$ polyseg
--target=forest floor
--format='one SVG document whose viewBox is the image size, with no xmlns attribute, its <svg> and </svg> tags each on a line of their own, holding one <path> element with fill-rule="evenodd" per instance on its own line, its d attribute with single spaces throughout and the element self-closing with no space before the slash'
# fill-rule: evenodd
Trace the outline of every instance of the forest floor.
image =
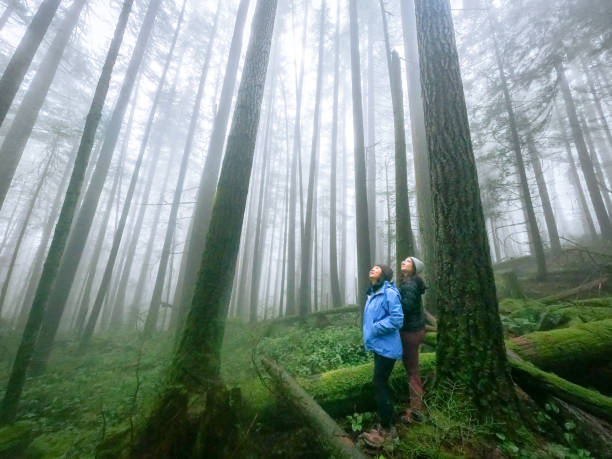
<svg viewBox="0 0 612 459">
<path fill-rule="evenodd" d="M 171 355 L 173 337 L 163 333 L 144 343 L 135 332 L 111 332 L 97 335 L 89 354 L 80 357 L 76 352 L 76 342 L 67 338 L 58 342 L 46 375 L 28 379 L 23 396 L 17 423 L 0 430 L 0 457 L 23 458 L 84 458 L 96 456 L 96 446 L 114 432 L 139 425 L 161 388 L 165 368 Z M 310 319 L 303 323 L 266 323 L 250 326 L 233 320 L 228 323 L 223 353 L 223 378 L 228 387 L 239 387 L 244 401 L 239 417 L 244 437 L 237 457 L 327 457 L 331 456 L 318 441 L 315 433 L 283 403 L 279 402 L 269 381 L 258 363 L 260 357 L 267 356 L 277 361 L 296 377 L 307 378 L 332 370 L 365 364 L 373 359 L 363 349 L 360 324 L 357 313 L 328 316 L 326 321 Z M 454 395 L 456 388 L 450 388 L 445 399 L 428 399 L 424 423 L 399 428 L 399 438 L 375 454 L 387 457 L 553 457 L 564 458 L 593 457 L 575 441 L 572 423 L 564 423 L 564 445 L 527 431 L 509 434 L 503 425 L 477 422 L 475 416 L 461 407 Z M 546 305 L 530 299 L 503 299 L 500 304 L 503 324 L 508 337 L 612 317 L 612 298 L 597 290 L 588 294 L 593 299 L 576 303 L 576 297 Z M 536 283 L 527 276 L 520 279 L 526 289 L 549 295 L 585 282 L 584 274 L 571 276 L 561 272 L 546 283 Z M 346 414 L 335 419 L 354 438 L 376 424 L 375 412 L 367 411 Z M 19 337 L 3 329 L 1 335 L 0 384 L 5 384 Z M 555 406 L 547 406 L 539 415 L 549 419 L 555 415 Z M 433 348 L 425 344 L 423 352 L 431 352 Z M 396 408 L 399 414 L 403 406 L 399 401 Z M 577 314 L 575 304 L 580 304 L 582 309 Z"/>
</svg>

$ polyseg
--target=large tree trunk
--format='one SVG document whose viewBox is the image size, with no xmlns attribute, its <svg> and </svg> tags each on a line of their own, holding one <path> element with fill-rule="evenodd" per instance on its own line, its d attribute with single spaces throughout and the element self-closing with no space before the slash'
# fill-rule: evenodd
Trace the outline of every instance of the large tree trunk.
<svg viewBox="0 0 612 459">
<path fill-rule="evenodd" d="M 0 125 L 1 127 L 9 110 L 16 94 L 21 84 L 37 50 L 42 41 L 53 18 L 60 4 L 60 0 L 43 0 L 36 13 L 33 17 L 26 31 L 9 62 L 8 63 L 0 80 Z"/>
<path fill-rule="evenodd" d="M 612 226 L 599 189 L 595 172 L 591 159 L 588 152 L 578 118 L 574 100 L 568 83 L 565 74 L 564 66 L 562 62 L 559 58 L 555 63 L 555 68 L 565 104 L 567 115 L 582 169 L 591 200 L 600 228 L 602 237 L 606 240 L 612 240 Z"/>
<path fill-rule="evenodd" d="M 197 276 L 197 271 L 204 248 L 205 237 L 207 233 L 222 159 L 228 123 L 237 76 L 238 65 L 240 60 L 243 33 L 250 0 L 241 0 L 238 9 L 221 93 L 208 147 L 206 159 L 200 180 L 196 203 L 193 216 L 192 228 L 190 237 L 186 244 L 185 256 L 187 256 L 184 272 L 180 274 L 182 291 L 177 292 L 177 307 L 182 308 L 181 321 L 189 307 L 194 290 Z M 222 7 L 220 1 L 218 9 Z M 211 41 L 215 40 L 213 34 Z"/>
<path fill-rule="evenodd" d="M 310 159 L 308 189 L 307 194 L 305 219 L 304 234 L 301 243 L 301 256 L 299 299 L 299 313 L 302 317 L 311 312 L 312 287 L 311 282 L 313 257 L 312 253 L 313 243 L 313 212 L 315 212 L 316 186 L 320 140 L 320 112 L 322 85 L 325 31 L 325 15 L 326 9 L 325 0 L 321 6 L 321 13 L 319 35 L 318 62 L 315 102 L 313 121 L 313 130 Z"/>
<path fill-rule="evenodd" d="M 215 406 L 207 401 L 205 412 L 194 421 L 188 418 L 187 408 L 189 401 L 205 395 L 210 401 L 219 391 L 220 354 L 241 232 L 249 185 L 271 41 L 277 4 L 276 0 L 259 0 L 253 20 L 252 31 L 225 154 L 200 270 L 191 308 L 175 351 L 168 377 L 168 383 L 133 451 L 133 457 L 160 458 L 182 456 L 196 448 L 202 453 L 206 450 L 209 456 L 216 456 L 215 449 L 221 452 L 228 439 L 215 438 L 214 429 L 206 430 L 206 418 L 228 415 L 215 410 Z M 170 426 L 161 419 L 175 419 Z"/>
<path fill-rule="evenodd" d="M 369 284 L 368 273 L 371 263 L 371 256 L 368 217 L 368 205 L 375 205 L 368 202 L 366 179 L 365 152 L 361 83 L 361 78 L 359 46 L 359 30 L 356 0 L 349 0 L 350 18 L 350 36 L 353 116 L 354 154 L 355 184 L 356 215 L 357 253 L 357 273 L 358 283 L 356 303 L 361 304 L 365 299 L 365 294 Z"/>
<path fill-rule="evenodd" d="M 158 105 L 166 79 L 167 73 L 174 54 L 174 51 L 183 20 L 186 3 L 184 0 L 172 41 L 160 78 L 142 139 L 139 153 L 132 174 L 124 204 L 114 236 L 110 253 L 96 297 L 86 326 L 80 339 L 79 351 L 84 352 L 88 347 L 95 328 L 102 305 L 110 288 L 110 283 L 126 223 L 129 214 L 141 167 L 156 114 Z M 175 225 L 171 220 L 170 224 Z"/>
<path fill-rule="evenodd" d="M 438 388 L 449 382 L 462 385 L 471 401 L 481 414 L 500 416 L 516 413 L 516 399 L 507 364 L 487 236 L 484 221 L 454 34 L 449 0 L 416 0 L 416 14 L 424 108 L 434 210 L 435 267 L 439 313 L 438 319 L 437 380 Z"/>
<path fill-rule="evenodd" d="M 21 102 L 9 129 L 0 148 L 0 209 L 1 209 L 8 190 L 21 157 L 30 136 L 57 70 L 65 49 L 70 39 L 86 0 L 75 0 L 62 22 L 54 39 L 46 53 L 33 80 Z"/>
<path fill-rule="evenodd" d="M 156 16 L 159 11 L 161 0 L 151 0 L 148 6 L 123 82 L 121 89 L 106 132 L 103 145 L 90 183 L 84 197 L 77 217 L 71 230 L 62 261 L 49 299 L 43 327 L 38 340 L 36 352 L 36 362 L 37 372 L 43 371 L 50 353 L 76 272 L 97 208 L 100 197 L 119 135 L 124 116 L 153 28 Z"/>
<path fill-rule="evenodd" d="M 343 297 L 341 293 L 338 272 L 337 239 L 337 217 L 336 213 L 337 203 L 337 164 L 338 124 L 339 75 L 340 59 L 340 2 L 338 2 L 336 16 L 336 26 L 334 42 L 334 68 L 333 99 L 332 118 L 331 151 L 330 188 L 330 224 L 329 228 L 330 240 L 329 246 L 330 278 L 329 276 L 332 301 L 333 307 L 338 307 L 342 305 Z"/>
<path fill-rule="evenodd" d="M 376 98 L 374 64 L 374 45 L 375 39 L 374 34 L 375 24 L 374 22 L 375 14 L 368 14 L 367 35 L 367 94 L 367 145 L 365 149 L 366 163 L 366 178 L 368 209 L 368 214 L 370 249 L 370 260 L 376 260 L 378 255 L 376 250 L 377 246 L 376 209 L 376 186 L 377 172 L 376 149 Z"/>
<path fill-rule="evenodd" d="M 101 74 L 86 121 L 70 181 L 62 208 L 36 293 L 16 356 L 0 409 L 0 422 L 4 424 L 11 422 L 15 419 L 18 405 L 25 381 L 26 374 L 29 367 L 36 342 L 44 316 L 51 289 L 58 273 L 58 267 L 65 248 L 66 242 L 75 211 L 77 200 L 81 190 L 84 176 L 95 136 L 108 90 L 112 72 L 123 37 L 133 0 L 125 0 L 113 38 Z"/>
</svg>

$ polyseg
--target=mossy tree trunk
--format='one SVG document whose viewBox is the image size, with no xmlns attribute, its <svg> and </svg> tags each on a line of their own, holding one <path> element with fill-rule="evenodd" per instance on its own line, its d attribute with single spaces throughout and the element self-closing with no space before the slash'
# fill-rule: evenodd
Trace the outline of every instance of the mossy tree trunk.
<svg viewBox="0 0 612 459">
<path fill-rule="evenodd" d="M 428 148 L 433 207 L 435 248 L 434 259 L 436 276 L 433 280 L 439 292 L 438 309 L 437 386 L 442 389 L 447 382 L 463 385 L 473 405 L 484 415 L 516 414 L 516 399 L 507 363 L 486 231 L 471 140 L 449 1 L 445 0 L 416 0 L 416 13 L 426 132 Z"/>
<path fill-rule="evenodd" d="M 214 448 L 220 449 L 228 442 L 215 437 L 214 425 L 208 424 L 211 418 L 218 427 L 228 415 L 214 409 L 215 394 L 224 392 L 218 390 L 222 343 L 232 286 L 251 174 L 252 165 L 277 4 L 277 0 L 259 0 L 254 15 L 251 34 L 219 182 L 194 295 L 169 371 L 166 389 L 160 398 L 132 453 L 133 457 L 189 457 L 194 448 L 215 457 Z M 194 420 L 189 419 L 188 409 L 197 411 L 206 402 L 205 411 Z M 175 420 L 168 426 L 167 419 Z M 193 237 L 205 237 L 195 233 Z"/>
<path fill-rule="evenodd" d="M 85 124 L 78 152 L 62 208 L 33 302 L 19 348 L 16 355 L 2 403 L 0 407 L 0 423 L 5 424 L 13 421 L 17 414 L 17 408 L 42 322 L 52 286 L 56 278 L 61 257 L 62 257 L 76 208 L 77 202 L 83 183 L 84 176 L 92 149 L 95 136 L 108 90 L 112 72 L 124 34 L 128 18 L 132 8 L 133 0 L 125 0 L 102 71 Z"/>
</svg>

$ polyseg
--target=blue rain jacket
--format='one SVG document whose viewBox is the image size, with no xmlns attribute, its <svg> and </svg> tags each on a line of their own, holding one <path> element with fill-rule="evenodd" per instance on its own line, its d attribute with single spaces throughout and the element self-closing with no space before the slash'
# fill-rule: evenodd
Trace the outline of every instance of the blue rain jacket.
<svg viewBox="0 0 612 459">
<path fill-rule="evenodd" d="M 402 347 L 399 330 L 403 323 L 404 317 L 400 299 L 400 295 L 395 285 L 391 282 L 385 281 L 382 287 L 374 293 L 369 294 L 365 307 L 363 317 L 363 335 L 365 348 L 385 357 L 395 359 L 401 359 L 402 355 Z"/>
</svg>

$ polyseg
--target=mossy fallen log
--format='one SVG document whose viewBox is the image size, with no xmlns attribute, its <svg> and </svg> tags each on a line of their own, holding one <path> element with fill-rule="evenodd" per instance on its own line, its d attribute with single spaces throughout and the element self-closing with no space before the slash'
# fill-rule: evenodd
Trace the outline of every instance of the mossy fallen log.
<svg viewBox="0 0 612 459">
<path fill-rule="evenodd" d="M 596 321 L 604 320 L 612 318 L 612 307 L 590 306 L 584 306 L 564 305 L 559 307 L 553 307 L 547 308 L 540 318 L 538 330 L 542 331 L 572 327 L 585 323 Z"/>
<path fill-rule="evenodd" d="M 546 331 L 535 332 L 505 341 L 507 348 L 515 352 L 523 359 L 532 363 L 542 370 L 569 373 L 584 368 L 608 362 L 612 353 L 612 319 L 591 322 L 568 328 Z"/>
<path fill-rule="evenodd" d="M 282 367 L 269 359 L 263 357 L 262 363 L 278 389 L 283 399 L 289 403 L 299 415 L 303 417 L 315 430 L 327 445 L 340 457 L 365 459 L 366 457 L 355 445 L 350 437 L 315 401 Z"/>
</svg>

